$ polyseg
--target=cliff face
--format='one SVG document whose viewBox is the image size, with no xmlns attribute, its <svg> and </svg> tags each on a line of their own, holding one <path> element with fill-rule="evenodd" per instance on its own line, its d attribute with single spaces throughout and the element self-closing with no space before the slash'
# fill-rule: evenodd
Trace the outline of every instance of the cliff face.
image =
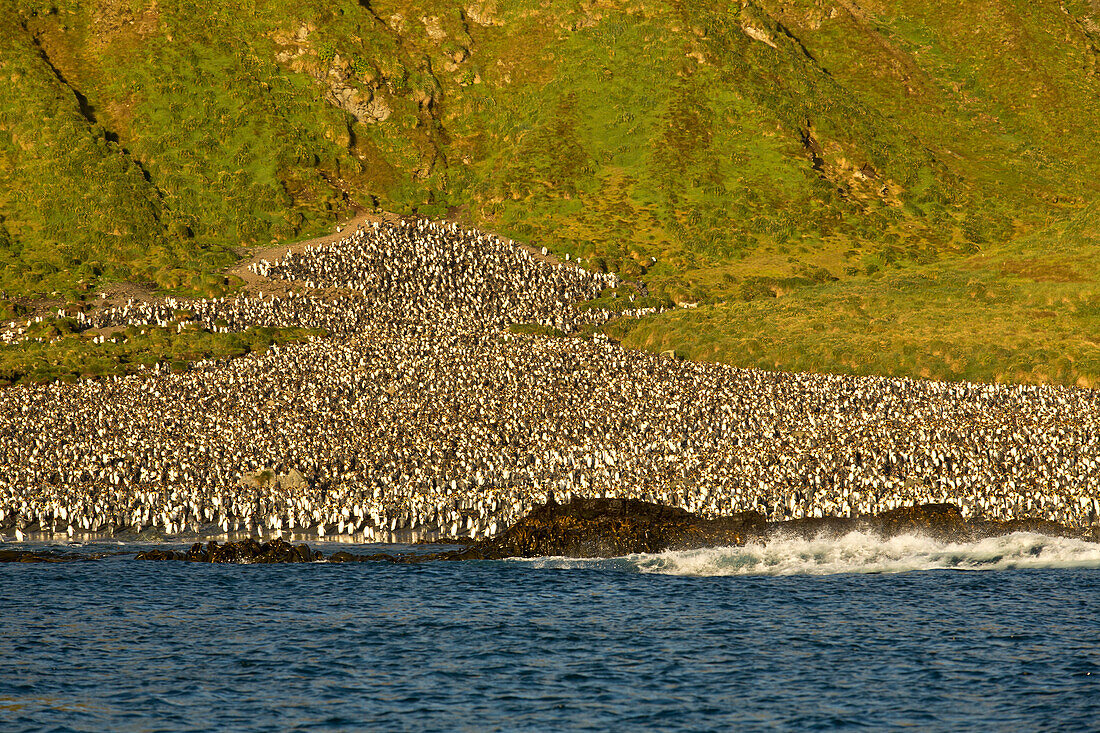
<svg viewBox="0 0 1100 733">
<path fill-rule="evenodd" d="M 1095 241 L 1060 223 L 1091 213 L 1080 206 L 1100 194 L 1100 166 L 1090 132 L 1100 127 L 1100 17 L 1091 3 L 1017 0 L 955 4 L 905 0 L 747 0 L 740 2 L 386 0 L 212 5 L 171 1 L 2 0 L 0 15 L 0 297 L 81 293 L 105 278 L 151 281 L 165 287 L 216 294 L 228 286 L 216 271 L 235 258 L 233 247 L 292 239 L 330 226 L 352 208 L 380 206 L 403 213 L 453 215 L 646 282 L 661 303 L 700 303 L 691 326 L 664 315 L 620 334 L 634 345 L 773 368 L 866 369 L 878 351 L 890 355 L 872 368 L 933 376 L 1092 379 L 1079 311 L 1065 308 L 1066 322 L 1048 330 L 1071 365 L 1048 369 L 1011 327 L 1063 297 L 1050 283 L 1094 284 L 1095 264 L 1078 252 Z M 889 341 L 923 339 L 918 353 L 942 351 L 921 328 L 892 323 L 878 295 L 911 291 L 917 326 L 944 321 L 926 305 L 951 299 L 990 311 L 982 319 L 1004 327 L 984 347 L 1008 344 L 992 365 L 968 366 L 966 353 L 916 360 Z M 834 334 L 848 349 L 822 347 L 821 317 L 847 308 L 854 327 Z M 886 346 L 858 342 L 867 321 L 877 321 Z M 786 328 L 775 343 L 736 335 Z M 698 342 L 699 331 L 727 338 Z"/>
</svg>

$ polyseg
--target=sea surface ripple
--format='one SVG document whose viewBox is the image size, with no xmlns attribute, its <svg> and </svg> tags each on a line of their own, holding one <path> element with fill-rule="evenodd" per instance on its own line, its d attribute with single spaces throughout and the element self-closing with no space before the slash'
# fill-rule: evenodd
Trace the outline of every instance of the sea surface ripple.
<svg viewBox="0 0 1100 733">
<path fill-rule="evenodd" d="M 1020 534 L 996 544 L 936 547 L 914 537 L 887 544 L 852 535 L 828 547 L 791 541 L 759 547 L 588 561 L 544 560 L 390 565 L 380 563 L 229 566 L 139 562 L 125 556 L 85 563 L 0 565 L 0 729 L 7 731 L 351 730 L 683 730 L 742 729 L 1096 730 L 1100 716 L 1100 573 L 1092 547 Z"/>
</svg>

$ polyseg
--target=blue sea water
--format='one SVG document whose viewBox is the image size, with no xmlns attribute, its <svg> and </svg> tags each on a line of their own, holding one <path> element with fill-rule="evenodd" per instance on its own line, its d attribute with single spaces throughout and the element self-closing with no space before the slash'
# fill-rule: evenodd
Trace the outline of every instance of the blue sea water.
<svg viewBox="0 0 1100 733">
<path fill-rule="evenodd" d="M 380 563 L 236 566 L 140 562 L 126 556 L 85 563 L 0 565 L 0 731 L 357 730 L 885 730 L 1100 730 L 1100 555 L 1093 545 L 1026 535 L 971 545 L 941 545 L 915 537 L 886 542 L 859 536 L 828 542 L 776 542 L 769 546 L 588 561 L 557 559 L 394 565 Z"/>
</svg>

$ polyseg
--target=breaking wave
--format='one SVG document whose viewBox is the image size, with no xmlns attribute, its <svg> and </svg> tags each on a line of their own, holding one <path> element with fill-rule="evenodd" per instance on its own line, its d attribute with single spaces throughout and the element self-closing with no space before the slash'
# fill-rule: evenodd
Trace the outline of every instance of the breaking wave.
<svg viewBox="0 0 1100 733">
<path fill-rule="evenodd" d="M 872 534 L 854 532 L 839 538 L 795 539 L 776 539 L 763 544 L 632 555 L 613 559 L 540 558 L 520 561 L 547 568 L 608 568 L 644 573 L 703 577 L 716 576 L 767 576 L 895 573 L 936 570 L 986 571 L 1026 568 L 1100 568 L 1100 544 L 1029 533 L 1018 533 L 967 543 L 942 542 L 922 536 L 906 535 L 885 539 Z"/>
</svg>

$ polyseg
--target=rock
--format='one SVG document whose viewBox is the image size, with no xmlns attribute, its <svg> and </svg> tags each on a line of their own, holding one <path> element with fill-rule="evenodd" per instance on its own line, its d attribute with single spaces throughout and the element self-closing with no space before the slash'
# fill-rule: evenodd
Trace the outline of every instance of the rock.
<svg viewBox="0 0 1100 733">
<path fill-rule="evenodd" d="M 421 89 L 416 89 L 410 93 L 409 98 L 414 102 L 422 109 L 430 108 L 435 102 L 434 94 L 432 92 Z"/>
<path fill-rule="evenodd" d="M 277 486 L 281 489 L 291 489 L 289 490 L 308 488 L 309 485 L 303 474 L 298 469 L 292 469 L 285 474 L 280 475 L 276 477 Z"/>
<path fill-rule="evenodd" d="M 436 42 L 446 39 L 447 35 L 438 16 L 427 16 L 420 19 L 425 27 L 425 31 L 430 39 Z"/>
<path fill-rule="evenodd" d="M 875 530 L 885 538 L 905 534 L 919 534 L 942 540 L 970 540 L 972 529 L 963 517 L 958 507 L 952 504 L 924 504 L 907 507 L 901 507 L 878 515 L 869 520 Z"/>
<path fill-rule="evenodd" d="M 360 557 L 344 551 L 338 551 L 329 557 L 329 562 L 351 562 L 358 561 Z"/>
<path fill-rule="evenodd" d="M 296 547 L 281 539 L 277 538 L 264 543 L 251 539 L 219 545 L 215 540 L 204 545 L 196 542 L 186 553 L 169 550 L 155 550 L 139 553 L 135 559 L 159 561 L 174 560 L 192 562 L 223 563 L 294 563 L 320 561 L 324 558 L 321 552 L 311 550 L 305 543 Z"/>
<path fill-rule="evenodd" d="M 957 506 L 950 504 L 926 504 L 902 507 L 874 516 L 853 518 L 839 517 L 812 518 L 768 523 L 761 514 L 751 511 L 711 519 L 676 508 L 634 500 L 606 499 L 574 499 L 568 503 L 540 506 L 499 536 L 473 544 L 465 550 L 422 557 L 433 559 L 452 559 L 551 556 L 586 557 L 607 557 L 716 546 L 742 545 L 748 542 L 765 542 L 775 537 L 838 537 L 854 531 L 873 533 L 885 538 L 906 534 L 924 535 L 943 541 L 963 542 L 1025 530 L 1051 535 L 1095 540 L 1100 534 L 1037 520 L 1017 520 L 1010 522 L 966 521 Z"/>
<path fill-rule="evenodd" d="M 329 92 L 326 99 L 329 103 L 350 113 L 362 124 L 368 124 L 383 121 L 389 117 L 392 112 L 387 104 L 382 100 L 376 97 L 373 91 L 368 88 L 361 89 L 342 82 L 331 82 L 329 86 Z"/>
<path fill-rule="evenodd" d="M 301 472 L 296 469 L 292 469 L 285 474 L 278 474 L 271 468 L 264 467 L 241 476 L 240 485 L 245 488 L 258 489 L 270 488 L 287 489 L 301 489 L 309 487 L 309 483 Z"/>
<path fill-rule="evenodd" d="M 375 96 L 371 100 L 362 110 L 363 114 L 376 122 L 383 122 L 389 118 L 392 114 L 392 110 L 386 102 L 379 97 Z"/>
<path fill-rule="evenodd" d="M 475 544 L 469 550 L 485 558 L 548 556 L 591 557 L 607 557 L 638 553 L 654 553 L 669 549 L 692 549 L 707 546 L 741 545 L 750 537 L 764 532 L 766 523 L 762 515 L 751 511 L 713 519 L 708 519 L 681 509 L 637 500 L 575 498 L 565 504 L 548 504 L 537 508 L 502 534 Z"/>
<path fill-rule="evenodd" d="M 1052 521 L 1034 518 L 1020 518 L 1009 520 L 983 519 L 971 521 L 972 531 L 976 539 L 1001 536 L 1017 532 L 1028 532 L 1050 536 L 1067 537 L 1075 537 L 1095 542 L 1100 542 L 1100 531 L 1095 527 L 1080 531 L 1069 528 Z"/>
<path fill-rule="evenodd" d="M 327 60 L 319 55 L 309 38 L 314 29 L 311 25 L 303 24 L 293 36 L 276 34 L 272 37 L 279 49 L 275 53 L 276 61 L 289 67 L 291 71 L 308 74 L 323 86 L 323 97 L 326 102 L 351 114 L 362 124 L 370 124 L 386 120 L 392 113 L 388 105 L 376 97 L 379 85 L 376 70 L 357 70 L 353 61 L 337 53 Z M 398 22 L 404 23 L 402 16 L 394 15 Z"/>
<path fill-rule="evenodd" d="M 483 0 L 483 1 L 467 4 L 465 8 L 465 15 L 469 20 L 478 25 L 486 27 L 503 25 L 503 23 L 497 16 L 497 3 L 491 0 Z"/>
<path fill-rule="evenodd" d="M 148 551 L 137 553 L 136 559 L 157 561 L 176 560 L 182 560 L 186 557 L 181 553 L 169 550 L 152 550 Z"/>
<path fill-rule="evenodd" d="M 68 552 L 60 550 L 45 549 L 41 550 L 11 550 L 5 549 L 0 551 L 0 563 L 48 563 L 75 562 L 96 560 L 111 556 L 125 554 L 124 552 L 89 553 Z"/>
<path fill-rule="evenodd" d="M 749 511 L 711 519 L 679 508 L 636 500 L 574 498 L 563 505 L 552 501 L 537 508 L 499 536 L 471 544 L 464 549 L 449 552 L 357 555 L 342 550 L 329 557 L 330 563 L 380 561 L 408 564 L 443 560 L 494 559 L 547 556 L 605 557 L 719 546 L 734 546 L 781 537 L 838 537 L 853 531 L 876 533 L 884 538 L 905 534 L 920 534 L 944 541 L 962 542 L 1023 531 L 1100 541 L 1100 529 L 1075 529 L 1042 520 L 1015 520 L 1011 521 L 965 520 L 957 506 L 950 504 L 927 504 L 901 507 L 876 516 L 854 518 L 824 517 L 768 523 L 759 512 Z M 197 543 L 186 552 L 155 550 L 138 554 L 138 559 L 225 563 L 273 563 L 322 561 L 323 555 L 303 544 L 295 547 L 278 538 L 265 543 L 251 539 L 223 545 Z"/>
<path fill-rule="evenodd" d="M 245 488 L 258 489 L 265 488 L 272 484 L 276 478 L 276 474 L 272 468 L 262 467 L 249 473 L 243 474 L 239 482 L 241 486 Z"/>
<path fill-rule="evenodd" d="M 770 34 L 765 30 L 747 24 L 743 24 L 741 29 L 745 35 L 755 40 L 760 41 L 773 48 L 777 47 Z"/>
</svg>

